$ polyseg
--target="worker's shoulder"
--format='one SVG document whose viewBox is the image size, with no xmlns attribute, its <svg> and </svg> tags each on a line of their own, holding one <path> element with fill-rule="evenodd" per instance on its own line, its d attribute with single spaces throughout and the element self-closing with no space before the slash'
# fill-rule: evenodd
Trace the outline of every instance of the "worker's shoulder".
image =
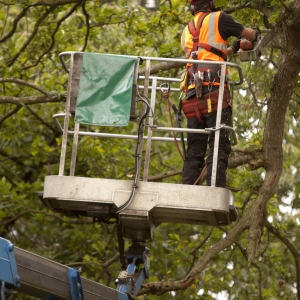
<svg viewBox="0 0 300 300">
<path fill-rule="evenodd" d="M 238 27 L 243 27 L 240 23 L 235 20 L 232 16 L 222 11 L 220 15 L 219 21 L 219 25 L 222 26 L 226 26 L 233 27 L 231 26 Z"/>
<path fill-rule="evenodd" d="M 218 28 L 221 35 L 224 40 L 227 40 L 230 36 L 234 36 L 237 37 L 240 35 L 244 28 L 244 26 L 238 22 L 233 19 L 233 17 L 224 12 L 221 12 L 219 20 Z"/>
<path fill-rule="evenodd" d="M 232 16 L 223 11 L 218 12 L 220 13 L 220 22 L 236 22 Z"/>
</svg>

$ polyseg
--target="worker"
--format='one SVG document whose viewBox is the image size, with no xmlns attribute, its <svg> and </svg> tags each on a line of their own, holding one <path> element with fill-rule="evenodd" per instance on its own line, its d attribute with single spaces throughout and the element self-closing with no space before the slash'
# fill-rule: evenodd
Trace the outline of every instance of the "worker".
<svg viewBox="0 0 300 300">
<path fill-rule="evenodd" d="M 240 37 L 246 38 L 249 41 L 254 41 L 256 37 L 256 31 L 250 28 L 246 28 L 237 22 L 229 15 L 215 8 L 214 1 L 202 0 L 190 0 L 190 10 L 194 17 L 192 21 L 194 26 L 188 25 L 184 28 L 181 39 L 181 46 L 183 50 L 190 59 L 213 61 L 226 61 L 228 56 L 234 55 L 240 48 Z M 183 102 L 183 111 L 187 119 L 187 127 L 193 129 L 201 129 L 215 127 L 216 125 L 217 105 L 220 83 L 221 66 L 217 64 L 187 64 L 186 71 L 186 93 Z M 207 185 L 211 185 L 214 140 L 215 134 L 211 133 L 208 138 L 208 134 L 192 133 L 187 133 L 187 156 L 184 162 L 182 180 L 183 184 L 195 184 L 205 164 L 204 160 L 206 153 L 208 141 L 210 151 L 206 160 L 207 172 Z M 221 129 L 220 134 L 216 181 L 216 186 L 225 188 L 226 184 L 226 171 L 228 164 L 228 160 L 231 150 L 229 138 L 229 133 L 226 129 Z M 221 124 L 225 124 L 232 127 L 232 120 L 231 99 L 227 83 L 225 81 L 221 120 Z M 232 46 L 228 47 L 228 38 L 232 36 L 239 38 L 233 42 Z M 195 35 L 197 24 L 200 29 L 199 34 L 194 40 L 192 35 Z"/>
</svg>

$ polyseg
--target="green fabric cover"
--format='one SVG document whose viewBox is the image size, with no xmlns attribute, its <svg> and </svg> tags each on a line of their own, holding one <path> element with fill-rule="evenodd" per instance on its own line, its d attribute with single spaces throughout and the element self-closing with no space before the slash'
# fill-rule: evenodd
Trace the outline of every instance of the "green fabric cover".
<svg viewBox="0 0 300 300">
<path fill-rule="evenodd" d="M 106 126 L 127 126 L 129 121 L 132 96 L 133 81 L 138 57 L 115 55 L 91 53 L 83 53 L 82 65 L 80 73 L 80 78 L 75 115 L 75 120 L 82 124 L 86 124 Z"/>
</svg>

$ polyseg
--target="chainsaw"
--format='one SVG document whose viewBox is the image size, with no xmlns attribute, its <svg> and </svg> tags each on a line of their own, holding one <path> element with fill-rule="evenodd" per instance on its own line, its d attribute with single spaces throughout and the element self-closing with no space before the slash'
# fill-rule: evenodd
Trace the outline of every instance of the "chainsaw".
<svg viewBox="0 0 300 300">
<path fill-rule="evenodd" d="M 261 34 L 261 31 L 257 28 L 255 28 L 256 32 L 256 37 L 255 41 L 250 41 L 246 39 L 241 39 L 240 42 L 240 48 L 238 52 L 237 53 L 241 62 L 244 62 L 252 60 L 256 60 L 260 58 L 260 57 L 263 53 L 263 47 L 262 42 L 263 38 Z"/>
</svg>

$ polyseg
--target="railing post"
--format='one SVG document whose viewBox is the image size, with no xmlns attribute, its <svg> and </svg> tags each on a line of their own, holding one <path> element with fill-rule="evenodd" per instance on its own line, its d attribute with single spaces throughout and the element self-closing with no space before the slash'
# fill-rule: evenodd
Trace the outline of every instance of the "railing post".
<svg viewBox="0 0 300 300">
<path fill-rule="evenodd" d="M 216 121 L 216 127 L 214 143 L 213 156 L 212 176 L 211 181 L 211 186 L 215 187 L 216 185 L 217 166 L 218 164 L 218 154 L 220 135 L 220 130 L 222 110 L 222 106 L 224 90 L 224 86 L 226 73 L 226 64 L 222 64 L 221 71 L 220 86 L 218 100 L 217 116 Z"/>
<path fill-rule="evenodd" d="M 76 161 L 78 145 L 78 135 L 80 124 L 80 120 L 75 120 L 75 124 L 73 140 L 72 153 L 71 159 L 70 172 L 70 176 L 74 176 L 75 174 Z"/>
<path fill-rule="evenodd" d="M 146 68 L 144 82 L 144 89 L 143 94 L 147 99 L 148 97 L 149 77 L 150 75 L 150 60 L 147 59 L 146 62 Z M 140 174 L 141 166 L 142 159 L 140 159 L 136 170 L 137 174 L 134 176 L 137 178 L 139 178 Z M 141 156 L 142 156 L 143 146 L 143 139 L 140 142 L 139 146 L 138 144 L 138 149 L 137 153 Z M 143 137 L 144 137 L 145 124 L 145 120 L 143 125 L 142 123 L 140 130 L 143 131 Z M 144 114 L 146 110 L 146 104 L 144 104 L 143 107 L 142 114 Z"/>
<path fill-rule="evenodd" d="M 155 107 L 156 93 L 157 82 L 157 78 L 153 78 L 152 82 L 151 99 L 150 104 L 151 110 L 151 114 L 148 119 L 149 119 L 149 125 L 148 130 L 146 152 L 145 157 L 144 170 L 143 181 L 146 182 L 148 181 L 148 177 L 150 158 L 151 151 L 152 137 L 152 131 L 151 126 L 153 125 L 153 121 L 154 117 L 152 114 L 154 114 Z"/>
<path fill-rule="evenodd" d="M 70 105 L 72 89 L 72 84 L 71 86 L 72 80 L 72 76 L 74 65 L 74 54 L 76 53 L 71 53 L 70 56 L 70 66 L 68 82 L 68 88 L 67 95 L 65 112 L 64 127 L 62 141 L 61 153 L 59 169 L 59 176 L 63 176 L 64 174 L 65 161 L 67 144 L 68 132 L 69 127 L 70 111 Z"/>
</svg>

